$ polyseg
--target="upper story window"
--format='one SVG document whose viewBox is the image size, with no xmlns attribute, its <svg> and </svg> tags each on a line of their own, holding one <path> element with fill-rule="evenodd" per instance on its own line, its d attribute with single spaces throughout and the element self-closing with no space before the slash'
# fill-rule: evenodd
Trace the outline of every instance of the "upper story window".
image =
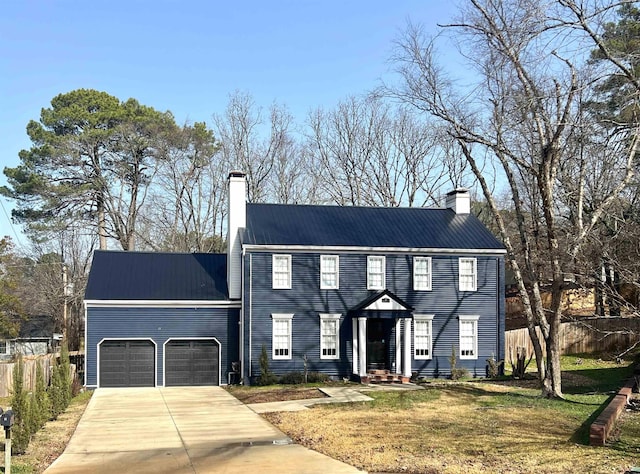
<svg viewBox="0 0 640 474">
<path fill-rule="evenodd" d="M 422 257 L 416 256 L 413 260 L 413 282 L 414 290 L 432 290 L 431 279 L 431 257 Z"/>
<path fill-rule="evenodd" d="M 291 289 L 291 255 L 272 255 L 272 289 Z"/>
<path fill-rule="evenodd" d="M 459 318 L 459 335 L 460 359 L 478 359 L 478 324 L 479 316 L 461 316 Z"/>
<path fill-rule="evenodd" d="M 272 337 L 273 359 L 292 359 L 292 322 L 293 314 L 272 314 Z"/>
<path fill-rule="evenodd" d="M 414 315 L 414 359 L 432 359 L 432 325 L 433 315 Z"/>
<path fill-rule="evenodd" d="M 367 289 L 376 290 L 385 289 L 386 286 L 385 277 L 386 264 L 384 256 L 368 256 L 367 261 Z"/>
<path fill-rule="evenodd" d="M 460 291 L 477 291 L 477 262 L 476 258 L 459 258 L 459 287 Z"/>
<path fill-rule="evenodd" d="M 320 314 L 320 355 L 321 359 L 339 359 L 339 330 L 340 314 Z"/>
<path fill-rule="evenodd" d="M 320 260 L 320 289 L 339 289 L 339 256 L 329 255 L 321 255 Z"/>
</svg>

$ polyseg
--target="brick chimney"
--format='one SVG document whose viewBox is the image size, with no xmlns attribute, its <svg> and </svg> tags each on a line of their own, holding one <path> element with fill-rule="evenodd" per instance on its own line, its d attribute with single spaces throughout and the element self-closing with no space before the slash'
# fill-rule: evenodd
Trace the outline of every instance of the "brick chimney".
<svg viewBox="0 0 640 474">
<path fill-rule="evenodd" d="M 241 236 L 243 231 L 246 226 L 246 182 L 244 173 L 237 171 L 231 171 L 228 177 L 228 225 L 227 248 L 227 280 L 229 295 L 229 299 L 240 299 L 242 290 L 241 286 L 242 262 Z"/>
<path fill-rule="evenodd" d="M 457 214 L 470 214 L 470 194 L 467 188 L 457 188 L 447 193 L 446 198 L 446 208 L 451 209 Z"/>
</svg>

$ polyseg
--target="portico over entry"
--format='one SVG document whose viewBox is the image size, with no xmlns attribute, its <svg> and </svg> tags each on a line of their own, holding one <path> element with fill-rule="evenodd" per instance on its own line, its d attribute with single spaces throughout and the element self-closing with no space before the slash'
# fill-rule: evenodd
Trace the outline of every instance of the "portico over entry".
<svg viewBox="0 0 640 474">
<path fill-rule="evenodd" d="M 355 307 L 351 309 L 349 313 L 352 319 L 353 338 L 352 345 L 353 374 L 361 380 L 366 379 L 372 374 L 383 372 L 397 375 L 396 379 L 404 380 L 411 377 L 411 333 L 412 307 L 388 290 L 384 290 L 374 294 Z"/>
</svg>

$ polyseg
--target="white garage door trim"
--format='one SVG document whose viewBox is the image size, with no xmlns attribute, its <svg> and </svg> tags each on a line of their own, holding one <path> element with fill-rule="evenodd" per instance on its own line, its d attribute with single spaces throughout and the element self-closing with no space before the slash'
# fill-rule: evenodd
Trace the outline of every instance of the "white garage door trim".
<svg viewBox="0 0 640 474">
<path fill-rule="evenodd" d="M 163 344 L 162 370 L 163 376 L 163 386 L 166 386 L 166 346 L 169 342 L 176 341 L 214 341 L 218 346 L 218 381 L 217 385 L 220 386 L 221 384 L 222 373 L 221 372 L 222 350 L 222 346 L 220 342 L 217 338 L 213 337 L 174 337 L 166 340 Z"/>
</svg>

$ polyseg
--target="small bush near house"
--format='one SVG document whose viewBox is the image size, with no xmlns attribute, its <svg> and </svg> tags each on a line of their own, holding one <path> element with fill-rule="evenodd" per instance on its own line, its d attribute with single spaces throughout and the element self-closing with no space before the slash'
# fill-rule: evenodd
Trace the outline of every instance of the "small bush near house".
<svg viewBox="0 0 640 474">
<path fill-rule="evenodd" d="M 330 381 L 330 377 L 326 374 L 319 372 L 310 372 L 308 373 L 307 382 L 310 383 L 325 383 Z"/>
<path fill-rule="evenodd" d="M 281 376 L 278 381 L 281 384 L 292 385 L 305 383 L 304 378 L 304 374 L 301 372 L 290 372 Z"/>
<path fill-rule="evenodd" d="M 260 374 L 257 379 L 257 384 L 262 386 L 274 384 L 277 382 L 277 377 L 270 371 L 269 364 L 269 357 L 264 343 L 262 346 L 261 353 L 259 358 Z"/>
<path fill-rule="evenodd" d="M 500 374 L 500 370 L 504 363 L 505 362 L 501 360 L 497 361 L 493 355 L 490 359 L 487 359 L 487 377 L 492 378 L 497 378 Z"/>
<path fill-rule="evenodd" d="M 467 369 L 461 368 L 457 368 L 457 360 L 455 346 L 452 346 L 452 350 L 451 355 L 449 359 L 451 370 L 451 380 L 458 380 L 469 375 Z"/>
</svg>

